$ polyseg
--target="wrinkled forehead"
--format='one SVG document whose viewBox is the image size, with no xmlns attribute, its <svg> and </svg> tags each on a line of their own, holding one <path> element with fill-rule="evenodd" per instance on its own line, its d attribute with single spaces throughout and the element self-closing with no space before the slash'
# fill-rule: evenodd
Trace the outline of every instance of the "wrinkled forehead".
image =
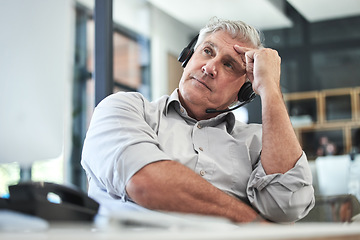
<svg viewBox="0 0 360 240">
<path fill-rule="evenodd" d="M 198 39 L 198 40 L 195 46 L 195 49 L 204 42 L 208 40 L 207 39 L 211 38 L 215 35 L 216 36 L 220 36 L 225 39 L 229 39 L 228 40 L 232 39 L 234 44 L 237 44 L 241 46 L 252 48 L 256 48 L 256 46 L 255 45 L 251 43 L 251 41 L 245 39 L 242 35 L 236 34 L 231 33 L 225 30 L 220 29 L 213 32 L 200 33 Z"/>
<path fill-rule="evenodd" d="M 238 45 L 244 47 L 253 48 L 253 45 L 243 41 L 242 39 L 235 38 L 230 34 L 225 31 L 217 31 L 217 32 L 210 34 L 209 34 L 203 39 L 201 43 L 199 42 L 198 46 L 208 45 L 218 50 L 223 50 L 229 49 L 232 53 L 234 50 L 234 45 Z"/>
<path fill-rule="evenodd" d="M 235 50 L 234 45 L 238 45 L 242 47 L 250 47 L 246 44 L 241 42 L 236 39 L 232 38 L 229 34 L 223 33 L 216 33 L 218 34 L 213 34 L 206 37 L 203 42 L 199 46 L 198 52 L 204 50 L 202 49 L 208 48 L 212 49 L 212 56 L 220 56 L 222 60 L 232 64 L 234 69 L 234 70 L 238 71 L 242 73 L 245 67 L 245 60 L 244 53 L 240 53 Z"/>
</svg>

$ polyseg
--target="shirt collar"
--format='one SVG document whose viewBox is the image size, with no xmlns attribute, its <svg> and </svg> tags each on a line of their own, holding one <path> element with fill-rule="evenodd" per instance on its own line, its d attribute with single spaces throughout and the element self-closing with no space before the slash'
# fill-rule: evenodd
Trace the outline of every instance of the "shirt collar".
<svg viewBox="0 0 360 240">
<path fill-rule="evenodd" d="M 167 115 L 169 111 L 170 105 L 172 105 L 173 102 L 177 102 L 177 103 L 175 108 L 179 108 L 181 104 L 180 103 L 178 92 L 178 88 L 176 88 L 171 94 L 168 99 L 164 110 L 165 111 L 165 115 Z"/>
<path fill-rule="evenodd" d="M 202 123 L 202 125 L 213 126 L 215 126 L 223 122 L 226 122 L 226 126 L 228 134 L 229 133 L 231 133 L 235 125 L 235 117 L 233 113 L 231 112 L 225 112 L 227 113 L 222 113 L 210 119 L 198 121 Z M 176 88 L 169 97 L 167 103 L 166 102 L 166 107 L 164 110 L 166 116 L 170 110 L 170 109 L 173 105 L 174 110 L 178 112 L 181 116 L 185 117 L 190 118 L 187 114 L 185 109 L 181 104 L 179 98 L 178 92 L 178 88 Z M 197 122 L 196 120 L 193 122 Z"/>
</svg>

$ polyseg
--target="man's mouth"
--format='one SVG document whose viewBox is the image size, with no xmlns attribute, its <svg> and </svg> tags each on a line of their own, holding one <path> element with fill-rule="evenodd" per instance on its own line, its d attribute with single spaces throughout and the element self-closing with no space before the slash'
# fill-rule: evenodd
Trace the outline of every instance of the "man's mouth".
<svg viewBox="0 0 360 240">
<path fill-rule="evenodd" d="M 198 78 L 194 76 L 191 77 L 191 78 L 203 85 L 209 90 L 212 91 L 205 82 Z"/>
</svg>

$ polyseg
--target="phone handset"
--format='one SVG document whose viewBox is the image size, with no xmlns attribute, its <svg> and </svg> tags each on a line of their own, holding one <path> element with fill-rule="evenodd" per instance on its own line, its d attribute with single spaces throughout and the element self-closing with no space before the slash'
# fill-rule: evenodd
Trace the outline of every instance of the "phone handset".
<svg viewBox="0 0 360 240">
<path fill-rule="evenodd" d="M 60 220 L 63 221 L 92 221 L 94 216 L 97 214 L 99 207 L 98 203 L 79 190 L 55 183 L 43 182 L 25 182 L 15 185 L 9 186 L 10 197 L 8 203 L 9 209 L 41 217 L 47 220 L 54 221 Z M 58 197 L 58 201 L 51 201 L 49 198 L 49 194 L 53 194 Z"/>
</svg>

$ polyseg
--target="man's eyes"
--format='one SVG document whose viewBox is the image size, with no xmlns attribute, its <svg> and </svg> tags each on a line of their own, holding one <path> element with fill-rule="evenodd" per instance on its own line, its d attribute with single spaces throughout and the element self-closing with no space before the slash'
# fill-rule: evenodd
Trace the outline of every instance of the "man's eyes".
<svg viewBox="0 0 360 240">
<path fill-rule="evenodd" d="M 210 55 L 212 55 L 212 50 L 208 48 L 204 48 L 204 50 L 203 50 L 205 54 Z"/>
<path fill-rule="evenodd" d="M 223 66 L 231 70 L 234 70 L 235 68 L 234 63 L 230 61 L 226 60 L 228 59 L 223 59 Z M 214 52 L 212 48 L 208 47 L 204 47 L 203 49 L 203 53 L 208 56 L 214 56 Z"/>
<path fill-rule="evenodd" d="M 227 62 L 226 63 L 225 61 L 224 66 L 232 69 L 233 67 L 233 65 L 231 63 Z"/>
</svg>

